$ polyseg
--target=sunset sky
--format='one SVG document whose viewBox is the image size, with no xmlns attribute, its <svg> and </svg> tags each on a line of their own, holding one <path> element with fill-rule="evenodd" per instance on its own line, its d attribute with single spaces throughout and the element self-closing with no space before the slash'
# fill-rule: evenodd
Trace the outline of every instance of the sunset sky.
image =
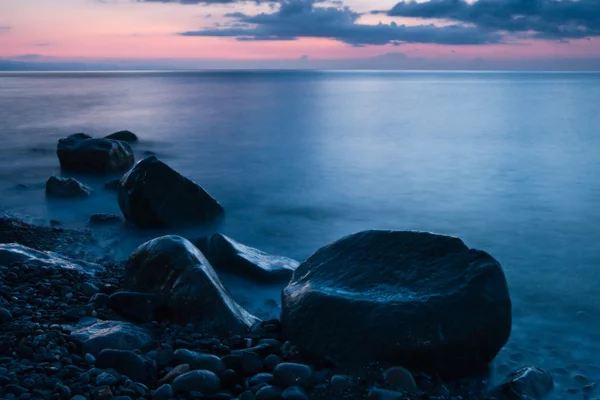
<svg viewBox="0 0 600 400">
<path fill-rule="evenodd" d="M 234 0 L 38 0 L 0 0 L 0 58 L 19 60 L 111 60 L 118 59 L 221 60 L 240 61 L 255 60 L 360 59 L 395 53 L 411 58 L 453 61 L 481 59 L 508 62 L 512 60 L 572 60 L 580 65 L 600 59 L 600 0 L 480 0 L 476 2 L 460 0 L 436 0 L 413 2 L 351 0 L 343 1 L 293 0 L 242 2 Z"/>
</svg>

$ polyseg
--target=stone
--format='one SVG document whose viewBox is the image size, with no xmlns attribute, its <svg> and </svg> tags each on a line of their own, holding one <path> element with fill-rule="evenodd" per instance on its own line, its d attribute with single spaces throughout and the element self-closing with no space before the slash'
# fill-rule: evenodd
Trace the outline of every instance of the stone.
<svg viewBox="0 0 600 400">
<path fill-rule="evenodd" d="M 308 396 L 298 387 L 296 386 L 292 386 L 287 388 L 282 392 L 281 399 L 284 400 L 308 400 Z"/>
<path fill-rule="evenodd" d="M 388 385 L 390 389 L 397 391 L 402 391 L 410 393 L 414 393 L 418 391 L 417 385 L 411 373 L 406 369 L 402 367 L 396 366 L 398 367 L 392 367 L 386 370 L 383 375 L 384 379 Z"/>
<path fill-rule="evenodd" d="M 175 393 L 188 393 L 194 391 L 198 391 L 206 395 L 217 393 L 220 387 L 220 380 L 213 372 L 205 370 L 194 370 L 181 375 L 174 379 L 171 385 Z"/>
<path fill-rule="evenodd" d="M 133 142 L 138 141 L 138 137 L 133 132 L 126 130 L 122 130 L 124 131 L 119 131 L 106 136 L 105 138 L 115 140 L 129 142 Z"/>
<path fill-rule="evenodd" d="M 96 377 L 96 385 L 99 386 L 110 386 L 114 385 L 118 382 L 117 378 L 110 374 L 105 372 L 103 372 Z"/>
<path fill-rule="evenodd" d="M 52 176 L 46 181 L 46 195 L 52 197 L 70 198 L 77 197 L 89 197 L 91 193 L 91 189 L 80 182 L 73 178 L 67 178 Z"/>
<path fill-rule="evenodd" d="M 91 214 L 89 221 L 92 224 L 98 224 L 96 225 L 107 224 L 122 222 L 121 217 L 113 214 L 101 213 L 97 213 L 92 215 Z"/>
<path fill-rule="evenodd" d="M 412 369 L 458 377 L 482 371 L 508 340 L 511 329 L 511 302 L 504 273 L 499 263 L 487 253 L 469 248 L 458 238 L 419 232 L 385 231 L 365 231 L 348 236 L 320 249 L 299 266 L 282 295 L 282 324 L 284 336 L 297 345 L 302 354 L 317 359 L 328 358 L 337 363 L 360 366 L 375 362 L 390 366 L 400 364 Z"/>
<path fill-rule="evenodd" d="M 214 355 L 195 352 L 185 349 L 177 349 L 174 353 L 172 362 L 176 364 L 188 364 L 193 369 L 207 370 L 219 375 L 225 370 L 223 363 L 220 358 Z"/>
<path fill-rule="evenodd" d="M 102 266 L 80 260 L 74 260 L 64 257 L 59 254 L 47 251 L 40 251 L 15 243 L 10 243 L 6 244 L 0 244 L 0 265 L 8 266 L 16 263 L 34 265 L 53 266 L 59 268 L 74 270 L 85 274 L 92 275 L 105 269 Z"/>
<path fill-rule="evenodd" d="M 140 382 L 151 386 L 156 380 L 157 376 L 157 366 L 154 361 L 130 351 L 125 350 L 105 349 L 98 354 L 96 361 L 96 367 L 103 369 L 111 368 L 136 382 Z"/>
<path fill-rule="evenodd" d="M 353 386 L 351 381 L 349 377 L 342 375 L 333 375 L 330 382 L 331 387 L 335 390 L 345 390 L 350 388 Z"/>
<path fill-rule="evenodd" d="M 164 384 L 158 388 L 154 393 L 152 399 L 155 400 L 169 400 L 174 397 L 174 392 L 170 384 Z"/>
<path fill-rule="evenodd" d="M 99 293 L 100 290 L 94 283 L 90 282 L 86 282 L 81 285 L 81 289 L 84 295 L 91 297 L 98 293 Z"/>
<path fill-rule="evenodd" d="M 70 335 L 83 343 L 83 352 L 98 355 L 103 349 L 130 350 L 134 350 L 143 348 L 149 346 L 153 340 L 148 331 L 142 327 L 127 322 L 115 321 L 104 321 L 73 331 Z"/>
<path fill-rule="evenodd" d="M 163 378 L 159 380 L 158 384 L 161 385 L 159 384 L 171 383 L 175 378 L 188 372 L 191 370 L 190 365 L 186 364 L 182 364 L 177 366 L 167 373 Z"/>
<path fill-rule="evenodd" d="M 261 282 L 268 282 L 289 281 L 294 271 L 298 266 L 300 262 L 286 257 L 268 254 L 260 250 L 243 245 L 224 235 L 220 234 L 214 234 L 214 235 L 196 240 L 194 243 L 216 269 L 231 273 Z"/>
<path fill-rule="evenodd" d="M 255 386 L 264 383 L 268 385 L 272 383 L 273 381 L 273 375 L 269 373 L 259 373 L 250 378 L 248 382 L 251 386 Z"/>
<path fill-rule="evenodd" d="M 546 397 L 554 388 L 554 381 L 551 375 L 546 371 L 540 368 L 534 367 L 524 367 L 508 375 L 506 379 L 499 385 L 491 391 L 490 396 L 498 400 L 540 400 Z"/>
<path fill-rule="evenodd" d="M 264 365 L 263 359 L 260 356 L 260 355 L 254 352 L 242 352 L 241 355 L 241 364 L 240 366 L 242 371 L 248 375 L 253 375 L 263 371 Z"/>
<path fill-rule="evenodd" d="M 132 167 L 134 160 L 133 152 L 129 144 L 121 141 L 99 138 L 92 138 L 85 134 L 79 133 L 59 140 L 57 148 L 57 155 L 59 159 L 61 167 L 65 170 L 69 170 L 81 172 L 104 173 L 114 172 L 126 170 Z"/>
<path fill-rule="evenodd" d="M 274 386 L 266 386 L 262 388 L 256 393 L 256 400 L 280 400 L 281 398 L 281 393 L 282 393 L 280 389 Z"/>
<path fill-rule="evenodd" d="M 197 224 L 212 226 L 218 224 L 222 218 L 224 213 L 222 206 L 197 184 L 181 175 L 153 155 L 140 161 L 128 172 L 124 176 L 120 182 L 118 202 L 122 212 L 126 219 L 138 227 L 143 228 L 158 228 L 173 227 Z"/>
<path fill-rule="evenodd" d="M 272 354 L 267 356 L 264 360 L 264 366 L 267 371 L 271 372 L 276 366 L 282 362 L 281 358 L 274 354 Z"/>
<path fill-rule="evenodd" d="M 225 335 L 247 332 L 258 320 L 235 302 L 223 285 L 213 268 L 200 251 L 184 238 L 177 236 L 164 236 L 144 243 L 133 252 L 126 264 L 123 286 L 126 290 L 153 293 L 164 299 L 170 320 L 181 324 L 194 323 L 198 329 Z"/>
<path fill-rule="evenodd" d="M 277 365 L 273 371 L 274 381 L 275 385 L 284 389 L 291 386 L 298 386 L 304 388 L 310 387 L 313 382 L 313 373 L 312 368 L 304 364 L 290 363 L 286 362 Z"/>
<path fill-rule="evenodd" d="M 5 324 L 12 321 L 13 319 L 12 314 L 5 308 L 0 308 L 0 324 Z"/>
<path fill-rule="evenodd" d="M 373 388 L 368 391 L 367 398 L 369 400 L 406 400 L 404 393 L 390 390 L 386 390 L 377 388 Z"/>
<path fill-rule="evenodd" d="M 108 298 L 107 305 L 118 315 L 128 320 L 139 323 L 146 323 L 162 319 L 165 313 L 164 309 L 165 305 L 163 300 L 157 295 L 150 293 L 143 293 L 122 291 L 114 293 Z"/>
</svg>

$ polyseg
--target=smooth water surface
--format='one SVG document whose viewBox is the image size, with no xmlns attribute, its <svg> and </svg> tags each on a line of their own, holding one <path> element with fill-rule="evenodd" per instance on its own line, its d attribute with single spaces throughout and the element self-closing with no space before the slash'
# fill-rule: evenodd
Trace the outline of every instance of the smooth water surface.
<svg viewBox="0 0 600 400">
<path fill-rule="evenodd" d="M 55 153 L 57 139 L 79 131 L 99 137 L 125 128 L 136 132 L 142 140 L 134 146 L 138 159 L 151 152 L 207 189 L 226 208 L 227 218 L 222 231 L 241 242 L 271 252 L 302 259 L 330 241 L 362 229 L 401 229 L 430 231 L 460 236 L 468 245 L 488 251 L 504 265 L 514 301 L 514 336 L 499 360 L 498 369 L 533 363 L 557 371 L 560 398 L 568 388 L 575 388 L 574 398 L 582 398 L 584 392 L 569 376 L 575 372 L 600 380 L 600 119 L 600 73 L 274 72 L 192 72 L 188 73 L 54 73 L 0 74 L 0 210 L 39 220 L 59 220 L 67 226 L 85 226 L 90 213 L 119 211 L 115 195 L 101 188 L 110 177 L 74 176 L 95 188 L 92 198 L 81 201 L 46 201 L 43 190 L 47 177 L 61 173 Z M 98 233 L 124 258 L 143 238 L 128 228 L 120 227 Z M 26 184 L 30 189 L 15 189 L 16 184 Z"/>
</svg>

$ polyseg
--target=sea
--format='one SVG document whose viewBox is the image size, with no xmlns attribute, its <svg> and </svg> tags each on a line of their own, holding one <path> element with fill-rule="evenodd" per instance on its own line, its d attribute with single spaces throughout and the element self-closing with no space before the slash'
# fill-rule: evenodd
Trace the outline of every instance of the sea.
<svg viewBox="0 0 600 400">
<path fill-rule="evenodd" d="M 367 229 L 419 230 L 457 236 L 471 247 L 487 251 L 504 266 L 513 303 L 513 331 L 510 340 L 492 366 L 498 378 L 520 366 L 535 365 L 550 370 L 556 381 L 555 399 L 592 399 L 600 392 L 600 320 L 600 73 L 506 72 L 298 71 L 221 71 L 151 72 L 106 72 L 0 73 L 0 211 L 38 223 L 60 222 L 63 227 L 92 229 L 100 242 L 115 258 L 124 259 L 135 247 L 151 237 L 166 233 L 202 236 L 204 231 L 141 232 L 125 224 L 99 228 L 88 226 L 89 215 L 100 212 L 121 214 L 114 193 L 103 189 L 104 183 L 118 176 L 74 175 L 61 171 L 56 154 L 57 140 L 77 131 L 100 137 L 126 128 L 141 137 L 133 146 L 138 160 L 152 153 L 205 188 L 227 211 L 221 231 L 240 242 L 269 252 L 303 260 L 322 246 L 348 234 Z M 74 176 L 93 189 L 92 197 L 84 200 L 49 200 L 44 195 L 45 182 L 50 175 Z M 269 297 L 279 301 L 279 288 L 261 288 L 231 278 L 226 282 L 237 300 L 255 312 Z"/>
</svg>

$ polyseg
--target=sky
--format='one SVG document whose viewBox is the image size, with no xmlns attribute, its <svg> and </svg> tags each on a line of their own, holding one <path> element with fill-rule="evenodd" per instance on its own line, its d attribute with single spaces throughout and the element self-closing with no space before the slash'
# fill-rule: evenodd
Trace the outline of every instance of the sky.
<svg viewBox="0 0 600 400">
<path fill-rule="evenodd" d="M 343 67 L 431 69 L 600 69 L 600 0 L 424 0 L 412 1 L 382 0 L 260 0 L 251 2 L 232 0 L 0 0 L 0 59 L 24 63 L 59 62 L 111 63 L 117 65 L 193 68 L 198 67 L 287 67 L 328 68 Z"/>
</svg>

